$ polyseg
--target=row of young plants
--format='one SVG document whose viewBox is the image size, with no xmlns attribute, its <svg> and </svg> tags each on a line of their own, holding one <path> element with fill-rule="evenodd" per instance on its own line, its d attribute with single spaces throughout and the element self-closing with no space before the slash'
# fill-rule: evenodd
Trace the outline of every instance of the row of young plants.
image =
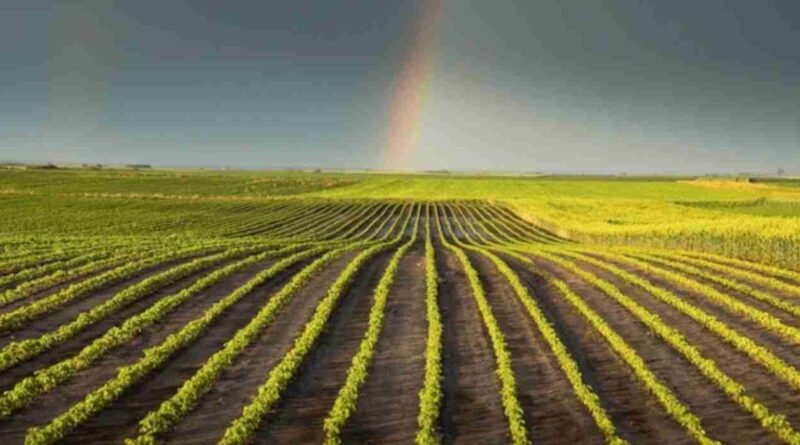
<svg viewBox="0 0 800 445">
<path fill-rule="evenodd" d="M 323 225 L 316 229 L 298 234 L 309 239 L 318 239 L 322 240 L 335 239 L 341 239 L 343 234 L 349 232 L 359 225 L 364 219 L 366 214 L 376 206 L 373 205 L 364 205 L 360 206 L 355 206 L 348 212 L 341 215 L 336 218 L 332 218 Z"/>
<path fill-rule="evenodd" d="M 725 257 L 704 252 L 686 251 L 682 251 L 681 255 L 708 260 L 734 267 L 740 270 L 750 270 L 766 274 L 777 278 L 781 278 L 800 285 L 800 272 L 759 263 L 752 262 L 730 257 Z"/>
<path fill-rule="evenodd" d="M 650 313 L 609 283 L 590 273 L 582 270 L 576 264 L 555 256 L 541 248 L 527 250 L 558 264 L 585 279 L 616 300 L 633 313 L 658 334 L 671 336 L 667 341 L 682 353 L 704 373 L 738 403 L 756 417 L 762 425 L 790 443 L 800 439 L 800 435 L 794 431 L 782 415 L 770 414 L 764 406 L 744 394 L 744 388 L 717 368 L 713 361 L 704 358 L 676 331 L 661 322 L 657 315 Z M 716 328 L 719 333 L 727 333 L 731 342 L 736 342 L 748 355 L 757 356 L 777 374 L 785 376 L 785 380 L 794 386 L 797 382 L 797 371 L 786 364 L 763 348 L 746 338 L 739 335 L 714 319 L 705 319 L 700 316 L 703 312 L 694 308 L 694 312 L 686 310 L 690 315 L 695 315 L 698 320 L 703 319 Z M 665 291 L 661 292 L 640 278 L 588 256 L 578 254 L 562 248 L 548 248 L 564 255 L 569 255 L 621 274 L 623 278 L 633 280 L 635 284 L 646 287 L 645 290 L 658 292 L 663 301 L 672 296 L 671 304 L 685 308 L 691 306 Z M 662 397 L 656 395 L 665 407 L 696 437 L 704 437 L 709 440 L 695 417 L 674 403 L 677 399 L 670 397 L 664 398 L 663 388 L 661 388 Z M 580 306 L 581 300 L 562 281 L 560 288 L 567 298 Z M 595 315 L 593 324 L 597 327 L 602 319 Z M 577 307 L 586 316 L 592 314 Z M 634 371 L 642 372 L 645 368 L 637 367 Z M 516 258 L 526 259 L 515 253 Z M 584 309 L 590 310 L 584 303 Z M 670 399 L 674 400 L 666 404 Z M 654 381 L 650 380 L 651 386 Z"/>
<path fill-rule="evenodd" d="M 166 263 L 209 253 L 219 249 L 202 247 L 185 249 L 149 257 L 123 265 L 73 284 L 64 289 L 11 311 L 0 314 L 0 332 L 7 332 L 20 327 L 34 319 L 48 313 L 89 294 L 94 291 L 134 277 L 146 270 Z"/>
<path fill-rule="evenodd" d="M 292 238 L 296 236 L 304 236 L 306 232 L 321 225 L 327 224 L 331 219 L 335 218 L 338 214 L 352 210 L 353 206 L 344 206 L 332 204 L 319 206 L 319 209 L 300 216 L 294 222 L 285 223 L 280 225 L 274 230 L 259 234 L 259 236 L 278 239 L 287 238 Z"/>
<path fill-rule="evenodd" d="M 324 232 L 316 235 L 324 239 L 342 239 L 347 237 L 347 234 L 351 234 L 361 227 L 377 217 L 381 209 L 385 208 L 386 204 L 380 204 L 375 203 L 361 206 L 361 210 L 347 219 L 334 224 L 331 228 Z"/>
<path fill-rule="evenodd" d="M 529 441 L 523 417 L 523 412 L 516 394 L 516 381 L 511 364 L 511 356 L 506 346 L 504 336 L 488 302 L 478 274 L 463 250 L 449 241 L 445 236 L 438 212 L 436 212 L 436 221 L 438 234 L 445 248 L 453 253 L 459 261 L 469 281 L 475 301 L 491 342 L 496 362 L 496 373 L 500 381 L 501 391 L 501 401 L 508 424 L 511 441 L 515 444 L 527 444 Z M 449 235 L 457 240 L 451 229 Z"/>
<path fill-rule="evenodd" d="M 394 214 L 397 209 L 397 206 L 388 204 L 382 204 L 376 211 L 360 221 L 350 225 L 350 227 L 343 233 L 337 234 L 336 239 L 346 240 L 351 242 L 360 241 L 370 237 L 369 232 L 371 228 L 376 226 L 380 222 L 386 221 Z"/>
<path fill-rule="evenodd" d="M 800 443 L 800 433 L 794 430 L 784 415 L 771 413 L 767 407 L 748 395 L 744 386 L 723 372 L 714 361 L 706 357 L 678 331 L 662 321 L 658 315 L 649 311 L 609 282 L 591 273 L 584 270 L 574 263 L 556 255 L 539 250 L 533 254 L 554 263 L 587 281 L 624 307 L 693 365 L 709 380 L 724 392 L 733 401 L 759 421 L 763 427 L 785 442 L 795 444 Z"/>
<path fill-rule="evenodd" d="M 309 279 L 332 261 L 359 247 L 353 245 L 332 250 L 314 261 L 297 273 L 282 289 L 272 296 L 267 303 L 246 326 L 237 331 L 224 347 L 213 355 L 188 379 L 182 385 L 173 396 L 166 400 L 156 409 L 147 414 L 140 422 L 139 437 L 128 442 L 137 443 L 150 443 L 155 441 L 157 435 L 168 431 L 191 411 L 219 378 L 226 369 L 233 365 L 236 359 L 270 324 L 296 293 L 307 283 Z M 221 300 L 219 307 L 210 309 L 208 313 L 215 314 L 232 303 L 233 298 L 229 296 L 229 301 Z M 184 329 L 190 333 L 196 329 L 190 324 Z M 205 314 L 201 320 L 209 317 Z"/>
<path fill-rule="evenodd" d="M 15 274 L 25 273 L 30 270 L 35 270 L 39 268 L 46 267 L 51 264 L 70 260 L 91 250 L 83 249 L 67 250 L 55 249 L 54 250 L 10 259 L 0 264 L 0 279 L 12 281 Z"/>
<path fill-rule="evenodd" d="M 22 282 L 40 277 L 56 271 L 78 267 L 94 260 L 101 259 L 108 256 L 110 252 L 102 250 L 97 250 L 87 253 L 82 253 L 74 257 L 42 264 L 0 277 L 0 287 L 18 284 Z"/>
<path fill-rule="evenodd" d="M 81 313 L 74 319 L 38 337 L 11 342 L 0 350 L 0 371 L 7 369 L 23 361 L 40 354 L 59 344 L 63 343 L 90 326 L 119 311 L 140 299 L 193 274 L 227 261 L 243 256 L 259 252 L 250 249 L 234 249 L 221 253 L 196 259 L 188 263 L 183 263 L 158 274 L 146 278 L 139 282 L 118 292 L 108 299 L 86 311 Z M 253 256 L 250 261 L 262 260 L 275 254 L 274 250 Z"/>
<path fill-rule="evenodd" d="M 796 389 L 800 390 L 800 371 L 785 362 L 763 346 L 733 329 L 712 315 L 700 309 L 689 302 L 684 298 L 680 297 L 665 289 L 656 286 L 645 279 L 613 265 L 590 256 L 568 251 L 559 251 L 561 255 L 580 260 L 607 271 L 628 283 L 640 288 L 694 320 L 703 327 L 748 356 L 753 360 Z"/>
<path fill-rule="evenodd" d="M 260 285 L 279 272 L 301 260 L 320 253 L 321 249 L 311 249 L 285 258 L 257 275 L 206 310 L 201 317 L 194 319 L 177 332 L 170 335 L 160 344 L 144 350 L 140 359 L 134 363 L 118 369 L 117 375 L 89 394 L 81 401 L 71 406 L 68 410 L 45 425 L 29 429 L 25 438 L 25 444 L 50 444 L 59 440 L 101 410 L 114 402 L 133 386 L 139 383 L 162 366 L 178 352 L 196 340 L 228 309 Z"/>
<path fill-rule="evenodd" d="M 0 396 L 0 418 L 6 418 L 14 412 L 29 405 L 39 395 L 49 391 L 68 380 L 80 371 L 87 368 L 113 349 L 132 340 L 146 329 L 155 325 L 179 306 L 218 282 L 259 262 L 271 257 L 297 250 L 293 246 L 282 250 L 265 252 L 251 256 L 215 270 L 197 281 L 190 286 L 159 300 L 142 312 L 127 319 L 121 324 L 110 329 L 87 345 L 77 354 L 51 366 L 40 370 L 16 383 L 14 387 Z M 313 254 L 313 251 L 302 252 L 279 262 L 269 269 L 273 275 L 290 266 L 307 254 Z"/>
<path fill-rule="evenodd" d="M 628 366 L 639 380 L 640 384 L 650 392 L 672 418 L 686 429 L 687 433 L 701 444 L 710 445 L 720 443 L 709 437 L 703 428 L 701 421 L 686 405 L 682 403 L 669 387 L 662 382 L 650 369 L 643 358 L 618 334 L 610 327 L 602 317 L 596 312 L 562 280 L 552 277 L 548 280 L 559 292 L 590 324 L 605 340 L 614 351 Z"/>
<path fill-rule="evenodd" d="M 495 217 L 515 226 L 525 233 L 532 242 L 548 244 L 569 242 L 567 240 L 557 237 L 521 219 L 509 209 L 502 206 L 488 206 L 488 210 L 493 213 Z"/>
<path fill-rule="evenodd" d="M 250 323 L 235 334 L 233 340 L 227 343 L 225 348 L 216 353 L 189 379 L 181 387 L 174 396 L 162 403 L 160 407 L 147 415 L 141 422 L 140 434 L 133 442 L 140 443 L 150 443 L 160 434 L 169 430 L 189 412 L 222 374 L 249 345 L 269 324 L 274 317 L 285 305 L 294 293 L 298 290 L 315 274 L 324 266 L 349 251 L 367 246 L 368 240 L 332 251 L 308 266 L 293 278 L 291 282 L 278 293 L 271 298 L 269 302 Z M 371 227 L 365 227 L 363 231 L 368 231 Z"/>
<path fill-rule="evenodd" d="M 556 358 L 578 399 L 587 409 L 605 438 L 607 443 L 618 445 L 628 443 L 619 436 L 614 425 L 605 409 L 602 405 L 599 397 L 585 381 L 578 365 L 539 306 L 522 283 L 518 275 L 499 257 L 468 238 L 472 245 L 464 244 L 457 240 L 458 245 L 478 253 L 490 260 L 506 279 L 527 312 L 534 322 Z M 491 222 L 484 218 L 484 215 L 477 216 L 469 212 L 472 219 L 473 233 L 488 233 L 486 224 Z M 500 245 L 495 244 L 488 247 L 519 259 L 531 267 L 532 261 Z M 456 220 L 457 225 L 462 221 Z M 478 231 L 476 226 L 481 227 Z"/>
<path fill-rule="evenodd" d="M 490 260 L 505 277 L 530 316 L 545 339 L 579 400 L 587 409 L 601 432 L 609 444 L 621 445 L 627 442 L 618 435 L 616 428 L 602 404 L 599 397 L 585 381 L 579 367 L 573 358 L 544 313 L 522 284 L 517 274 L 513 272 L 505 262 L 495 255 L 482 248 L 472 248 Z"/>
<path fill-rule="evenodd" d="M 800 373 L 795 369 L 777 357 L 764 347 L 757 344 L 750 339 L 739 334 L 715 318 L 693 306 L 680 298 L 663 289 L 657 288 L 647 281 L 610 264 L 596 259 L 591 256 L 584 255 L 562 248 L 548 248 L 563 255 L 567 255 L 587 262 L 615 274 L 624 280 L 640 287 L 694 319 L 699 323 L 716 334 L 764 366 L 780 378 L 795 388 L 800 384 Z M 770 423 L 773 419 L 782 420 L 782 416 L 772 416 L 766 415 L 761 418 L 762 422 Z M 784 436 L 788 437 L 788 434 L 784 428 Z M 605 252 L 599 255 L 610 255 Z"/>
<path fill-rule="evenodd" d="M 800 344 L 800 329 L 787 325 L 774 315 L 746 304 L 738 299 L 719 291 L 714 288 L 680 274 L 631 257 L 606 251 L 601 254 L 604 258 L 631 265 L 652 276 L 658 276 L 698 293 L 713 302 L 734 313 L 739 314 L 761 326 L 767 330 L 778 334 L 795 344 Z"/>
<path fill-rule="evenodd" d="M 744 283 L 712 273 L 700 268 L 686 264 L 670 255 L 637 253 L 631 253 L 627 255 L 653 263 L 665 266 L 683 273 L 696 276 L 718 284 L 760 301 L 791 314 L 795 316 L 800 316 L 800 307 L 790 302 L 763 291 L 754 288 Z"/>
<path fill-rule="evenodd" d="M 37 293 L 63 284 L 69 281 L 73 280 L 116 267 L 128 262 L 137 260 L 144 256 L 144 252 L 138 255 L 132 253 L 128 254 L 122 253 L 66 270 L 61 268 L 50 274 L 31 280 L 23 282 L 12 288 L 0 292 L 0 308 L 31 296 Z"/>
<path fill-rule="evenodd" d="M 277 204 L 266 211 L 259 212 L 259 218 L 253 218 L 243 222 L 235 213 L 229 224 L 217 227 L 217 231 L 223 236 L 228 237 L 239 237 L 248 236 L 253 232 L 262 229 L 270 227 L 294 217 L 306 211 L 306 203 L 286 201 Z"/>
<path fill-rule="evenodd" d="M 366 381 L 372 358 L 382 330 L 385 311 L 391 288 L 401 260 L 417 241 L 417 233 L 422 206 L 418 206 L 411 238 L 393 254 L 373 294 L 373 303 L 368 318 L 368 326 L 363 338 L 348 370 L 344 384 L 340 389 L 332 407 L 324 421 L 323 427 L 325 434 L 324 444 L 335 445 L 341 444 L 341 432 L 351 415 L 356 410 L 360 386 Z"/>
<path fill-rule="evenodd" d="M 408 212 L 397 234 L 392 240 L 371 246 L 363 251 L 350 262 L 328 290 L 326 295 L 316 308 L 314 313 L 294 342 L 292 347 L 269 373 L 267 380 L 257 390 L 250 403 L 244 407 L 241 414 L 226 430 L 220 442 L 221 445 L 243 444 L 248 442 L 259 426 L 263 418 L 275 405 L 286 387 L 294 378 L 299 368 L 322 334 L 336 306 L 363 265 L 379 253 L 397 246 L 402 239 L 411 217 L 411 212 Z M 389 232 L 399 223 L 396 220 Z"/>
<path fill-rule="evenodd" d="M 696 266 L 703 267 L 748 281 L 754 283 L 780 291 L 793 297 L 800 297 L 800 285 L 792 284 L 782 280 L 738 267 L 733 267 L 680 253 L 671 255 L 671 257 L 692 264 Z"/>
<path fill-rule="evenodd" d="M 438 284 L 439 280 L 436 264 L 435 250 L 432 241 L 430 204 L 426 205 L 425 234 L 426 312 L 427 329 L 425 355 L 425 371 L 422 389 L 419 394 L 420 402 L 417 421 L 419 429 L 415 437 L 416 445 L 437 445 L 441 442 L 437 426 L 440 416 L 443 396 L 442 385 L 443 374 L 442 355 L 442 347 L 443 325 L 439 308 Z"/>
<path fill-rule="evenodd" d="M 485 222 L 490 222 L 492 227 L 496 233 L 504 238 L 506 244 L 515 244 L 528 241 L 528 240 L 524 234 L 516 228 L 511 225 L 503 218 L 482 207 L 477 207 L 474 212 L 479 218 Z"/>
</svg>

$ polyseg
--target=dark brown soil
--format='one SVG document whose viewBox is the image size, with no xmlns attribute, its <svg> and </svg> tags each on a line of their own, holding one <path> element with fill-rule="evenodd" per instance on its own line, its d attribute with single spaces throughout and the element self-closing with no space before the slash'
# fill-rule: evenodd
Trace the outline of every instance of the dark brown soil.
<svg viewBox="0 0 800 445">
<path fill-rule="evenodd" d="M 508 424 L 504 414 L 500 397 L 500 384 L 495 372 L 496 368 L 495 358 L 467 278 L 457 258 L 445 249 L 437 249 L 437 268 L 441 280 L 440 291 L 440 303 L 442 308 L 443 336 L 443 377 L 442 388 L 444 393 L 441 418 L 444 443 L 467 443 L 500 444 L 509 441 Z"/>
<path fill-rule="evenodd" d="M 559 366 L 558 362 L 547 343 L 506 279 L 489 260 L 481 255 L 469 254 L 470 258 L 480 275 L 489 303 L 501 329 L 504 333 L 507 346 L 512 358 L 512 364 L 517 386 L 517 396 L 521 405 L 530 440 L 535 443 L 552 443 L 563 442 L 589 444 L 603 444 L 604 439 L 589 413 L 576 397 L 569 382 Z"/>
<path fill-rule="evenodd" d="M 520 279 L 579 366 L 583 379 L 594 389 L 621 437 L 632 443 L 686 444 L 695 442 L 671 416 L 598 332 L 547 280 L 552 276 L 562 279 L 642 357 L 651 371 L 699 418 L 711 438 L 727 443 L 768 444 L 779 442 L 756 419 L 632 313 L 586 280 L 545 259 L 535 258 L 533 266 L 507 255 L 501 255 Z M 419 395 L 424 375 L 426 332 L 424 241 L 420 240 L 402 259 L 388 299 L 382 331 L 355 409 L 342 434 L 343 443 L 413 443 L 418 430 Z M 433 225 L 439 281 L 439 304 L 443 325 L 443 396 L 438 428 L 443 443 L 509 444 L 508 422 L 503 411 L 495 356 L 467 276 L 457 257 L 443 246 Z M 605 440 L 585 406 L 580 402 L 546 340 L 509 283 L 492 262 L 477 252 L 467 251 L 511 354 L 517 394 L 531 442 L 599 444 Z M 266 415 L 251 442 L 273 444 L 320 443 L 324 435 L 322 425 L 335 400 L 366 330 L 375 288 L 394 250 L 379 254 L 364 265 L 338 303 L 324 332 L 271 412 Z M 226 370 L 182 421 L 159 440 L 168 443 L 204 444 L 217 442 L 291 347 L 336 278 L 359 252 L 351 252 L 323 268 L 300 289 L 265 330 Z M 138 421 L 168 398 L 262 308 L 291 277 L 311 260 L 294 265 L 241 299 L 204 333 L 112 404 L 88 419 L 67 436 L 62 443 L 119 443 L 138 432 Z M 168 313 L 157 325 L 111 351 L 89 367 L 0 423 L 0 443 L 21 444 L 28 427 L 46 424 L 118 374 L 118 369 L 140 359 L 144 350 L 162 342 L 276 260 L 271 258 L 217 283 Z M 577 260 L 579 266 L 612 284 L 678 332 L 726 374 L 744 386 L 747 394 L 796 426 L 800 425 L 800 392 L 689 317 L 641 289 L 596 266 Z M 206 269 L 149 294 L 43 354 L 0 374 L 0 390 L 6 390 L 37 370 L 71 357 L 106 331 L 208 273 Z M 765 348 L 795 368 L 800 369 L 797 345 L 696 292 L 613 260 L 609 262 L 675 294 Z M 94 292 L 0 337 L 0 348 L 14 339 L 33 338 L 53 330 L 121 290 L 190 258 L 153 267 L 136 277 Z M 237 233 L 273 233 L 285 229 L 295 233 L 311 214 L 322 217 L 319 236 L 334 236 L 352 228 L 366 228 L 368 217 L 344 227 L 354 207 L 344 206 L 309 207 L 287 219 L 258 220 L 257 216 L 237 228 Z M 461 224 L 469 215 L 441 205 L 433 206 L 445 229 L 449 220 L 457 238 L 482 242 L 483 228 Z M 800 328 L 800 318 L 700 277 L 688 276 Z M 480 210 L 482 216 L 515 218 L 516 236 L 539 230 L 505 210 Z M 392 206 L 384 216 L 383 235 L 393 223 L 406 220 L 398 203 L 385 203 Z M 6 312 L 58 291 L 66 283 L 0 309 Z M 755 283 L 746 284 L 794 303 L 797 298 Z"/>
<path fill-rule="evenodd" d="M 301 266 L 296 265 L 258 287 L 222 314 L 202 336 L 176 355 L 159 370 L 111 406 L 97 414 L 67 437 L 63 443 L 79 443 L 105 441 L 120 442 L 126 437 L 135 435 L 138 430 L 138 421 L 150 411 L 157 408 L 162 401 L 173 395 L 186 379 L 190 377 L 241 328 L 245 326 L 256 312 L 269 301 L 270 297 L 283 286 Z M 247 275 L 241 274 L 241 281 L 230 282 L 230 287 L 220 294 L 220 298 L 231 292 L 257 272 L 269 266 L 263 265 L 259 268 L 251 269 Z M 110 355 L 99 365 L 109 368 L 117 368 L 127 362 L 127 357 Z M 143 343 L 149 343 L 153 338 L 143 338 Z M 190 318 L 202 315 L 200 310 Z M 162 337 L 158 334 L 154 337 Z"/>
<path fill-rule="evenodd" d="M 708 331 L 689 317 L 650 296 L 645 292 L 627 285 L 616 279 L 610 274 L 606 274 L 596 269 L 591 270 L 612 282 L 629 295 L 636 296 L 638 302 L 659 315 L 663 321 L 678 330 L 707 357 L 715 361 L 721 370 L 744 386 L 748 394 L 769 408 L 771 412 L 784 414 L 793 425 L 800 423 L 800 392 L 785 383 L 761 365 L 751 359 L 745 354 L 739 351 L 716 335 Z M 790 357 L 790 351 L 783 345 L 764 337 L 763 330 L 750 326 L 738 331 L 754 340 L 768 341 L 762 344 L 772 352 L 783 351 L 784 355 L 790 358 L 789 363 L 796 366 L 799 358 L 796 354 Z M 737 323 L 737 317 L 722 312 L 714 314 L 718 319 L 730 327 L 738 330 L 742 323 Z M 674 292 L 677 290 L 660 285 Z"/>
<path fill-rule="evenodd" d="M 325 296 L 328 289 L 357 253 L 353 252 L 335 261 L 313 276 L 305 286 L 297 292 L 282 311 L 280 316 L 268 327 L 256 342 L 251 345 L 221 377 L 199 403 L 176 428 L 165 436 L 166 442 L 194 443 L 201 444 L 216 442 L 249 401 L 258 388 L 266 379 L 270 371 L 293 345 L 293 341 L 313 314 L 317 305 Z"/>
<path fill-rule="evenodd" d="M 71 320 L 81 313 L 87 311 L 115 295 L 117 293 L 143 280 L 163 272 L 177 265 L 187 263 L 197 257 L 193 257 L 160 264 L 154 267 L 146 269 L 143 273 L 132 278 L 107 286 L 83 296 L 65 305 L 43 314 L 27 322 L 22 326 L 0 336 L 0 347 L 5 345 L 12 341 L 37 336 L 49 331 L 53 328 Z M 34 300 L 24 299 L 13 304 L 27 305 Z"/>
<path fill-rule="evenodd" d="M 425 363 L 425 347 L 427 330 L 425 298 L 426 294 L 424 244 L 419 242 L 401 261 L 389 295 L 383 327 L 370 367 L 367 379 L 360 390 L 356 411 L 349 420 L 342 436 L 343 443 L 413 443 L 418 427 L 419 399 L 418 394 L 422 387 Z"/>
<path fill-rule="evenodd" d="M 392 253 L 388 251 L 380 254 L 365 265 L 341 300 L 328 323 L 326 331 L 301 367 L 296 378 L 288 387 L 272 413 L 266 417 L 254 438 L 254 443 L 320 443 L 324 437 L 322 427 L 324 419 L 328 413 L 344 381 L 352 359 L 366 330 L 369 311 L 373 302 L 372 293 L 379 280 Z M 262 381 L 266 379 L 266 369 Z"/>
<path fill-rule="evenodd" d="M 755 418 L 730 399 L 727 395 L 682 356 L 665 342 L 651 333 L 647 327 L 628 311 L 598 289 L 579 278 L 551 264 L 541 261 L 536 261 L 539 266 L 548 272 L 554 274 L 569 284 L 620 335 L 641 355 L 651 369 L 701 421 L 709 436 L 725 443 L 773 443 L 774 439 L 765 432 Z M 620 284 L 619 290 L 640 302 L 649 298 L 647 294 L 634 287 Z M 674 320 L 664 319 L 672 327 Z M 597 274 L 602 278 L 606 278 L 604 274 Z M 594 272 L 589 266 L 587 270 Z"/>
<path fill-rule="evenodd" d="M 41 396 L 29 407 L 17 413 L 5 422 L 0 424 L 0 433 L 5 438 L 20 437 L 28 427 L 45 423 L 59 414 L 116 375 L 118 367 L 128 365 L 139 359 L 144 349 L 157 344 L 199 315 L 216 301 L 234 290 L 274 260 L 253 266 L 218 283 L 199 295 L 195 296 L 191 302 L 180 306 L 157 325 L 150 328 L 131 341 L 113 350 L 90 367 L 84 370 L 51 392 Z M 153 404 L 159 403 L 168 394 L 166 389 L 156 396 L 148 393 L 148 381 L 119 401 L 120 403 L 102 412 L 85 427 L 78 430 L 78 440 L 83 440 L 87 437 L 98 440 L 107 435 L 122 434 L 116 428 L 122 425 L 130 426 L 139 420 L 135 409 L 129 414 L 116 412 L 118 406 L 123 406 L 127 400 L 141 397 Z M 288 271 L 286 276 L 277 277 L 274 283 L 270 283 L 248 295 L 229 311 L 239 312 L 239 319 L 243 318 L 241 313 L 249 310 L 269 293 L 272 287 L 276 287 L 287 279 Z M 192 362 L 188 359 L 191 348 L 173 359 L 164 371 L 169 371 L 170 366 L 186 366 L 190 369 Z M 98 417 L 108 422 L 94 431 L 92 425 Z M 175 381 L 158 381 L 158 385 L 176 385 Z M 213 327 L 208 333 L 220 343 L 226 339 L 216 338 Z M 231 326 L 236 326 L 235 317 L 226 320 Z M 191 374 L 183 373 L 178 384 Z M 225 325 L 226 319 L 213 326 Z M 249 305 L 243 310 L 239 308 L 243 305 Z M 149 403 L 143 403 L 141 407 L 147 407 Z M 114 424 L 115 428 L 105 426 Z"/>
<path fill-rule="evenodd" d="M 547 284 L 547 280 L 516 259 L 505 257 L 509 265 L 518 275 L 541 309 L 545 312 L 556 331 L 578 365 L 585 380 L 594 390 L 618 431 L 618 435 L 632 443 L 693 443 L 692 439 L 686 434 L 684 429 L 665 412 L 663 407 L 639 381 L 628 365 L 620 359 L 606 341 L 576 309 L 555 289 Z M 572 393 L 562 395 L 566 397 L 577 397 Z"/>
<path fill-rule="evenodd" d="M 143 311 L 160 299 L 173 294 L 190 285 L 209 272 L 210 267 L 199 272 L 153 292 L 130 305 L 85 329 L 64 343 L 56 346 L 42 354 L 5 371 L 0 376 L 0 390 L 7 390 L 19 380 L 39 369 L 47 367 L 78 353 L 88 344 L 95 339 L 101 336 L 109 329 L 122 323 L 128 318 Z M 36 321 L 32 326 L 24 327 L 16 333 L 16 339 L 34 338 L 58 328 L 61 324 L 73 321 L 64 317 L 47 317 Z M 123 290 L 126 286 L 122 284 L 103 292 L 108 299 L 115 293 Z M 145 278 L 142 278 L 126 285 L 134 284 Z M 221 267 L 229 263 L 224 263 L 213 267 Z"/>
</svg>

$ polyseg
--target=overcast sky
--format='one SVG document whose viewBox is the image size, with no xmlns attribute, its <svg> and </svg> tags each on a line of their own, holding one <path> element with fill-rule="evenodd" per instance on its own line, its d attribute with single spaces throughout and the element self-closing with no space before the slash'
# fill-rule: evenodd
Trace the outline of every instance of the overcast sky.
<svg viewBox="0 0 800 445">
<path fill-rule="evenodd" d="M 148 163 L 171 166 L 382 168 L 391 114 L 398 108 L 395 86 L 414 48 L 424 47 L 429 64 L 416 79 L 422 99 L 413 122 L 419 136 L 403 151 L 402 168 L 415 169 L 686 173 L 788 170 L 800 174 L 800 3 L 795 0 L 646 0 L 442 0 L 437 17 L 423 21 L 424 0 L 162 1 L 138 0 L 3 0 L 0 11 L 0 160 L 121 163 Z M 414 44 L 424 25 L 431 45 Z"/>
</svg>

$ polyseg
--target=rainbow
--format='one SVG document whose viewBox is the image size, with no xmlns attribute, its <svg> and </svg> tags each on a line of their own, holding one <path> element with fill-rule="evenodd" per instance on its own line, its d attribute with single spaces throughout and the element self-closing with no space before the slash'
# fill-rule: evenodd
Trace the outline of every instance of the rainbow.
<svg viewBox="0 0 800 445">
<path fill-rule="evenodd" d="M 442 8 L 442 0 L 419 0 L 419 10 L 416 15 L 412 37 L 391 91 L 386 138 L 383 155 L 383 169 L 388 170 L 400 170 L 407 167 L 407 163 L 416 148 L 419 134 L 419 126 L 433 66 L 433 61 L 435 30 Z"/>
</svg>

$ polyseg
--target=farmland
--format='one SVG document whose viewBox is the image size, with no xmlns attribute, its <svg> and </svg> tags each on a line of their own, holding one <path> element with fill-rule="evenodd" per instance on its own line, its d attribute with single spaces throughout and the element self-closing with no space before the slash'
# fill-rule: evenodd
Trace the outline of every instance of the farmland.
<svg viewBox="0 0 800 445">
<path fill-rule="evenodd" d="M 275 172 L 121 171 L 0 171 L 0 419 L 3 443 L 288 443 L 800 443 L 800 191 L 792 181 L 744 182 L 682 178 L 526 177 Z"/>
</svg>

